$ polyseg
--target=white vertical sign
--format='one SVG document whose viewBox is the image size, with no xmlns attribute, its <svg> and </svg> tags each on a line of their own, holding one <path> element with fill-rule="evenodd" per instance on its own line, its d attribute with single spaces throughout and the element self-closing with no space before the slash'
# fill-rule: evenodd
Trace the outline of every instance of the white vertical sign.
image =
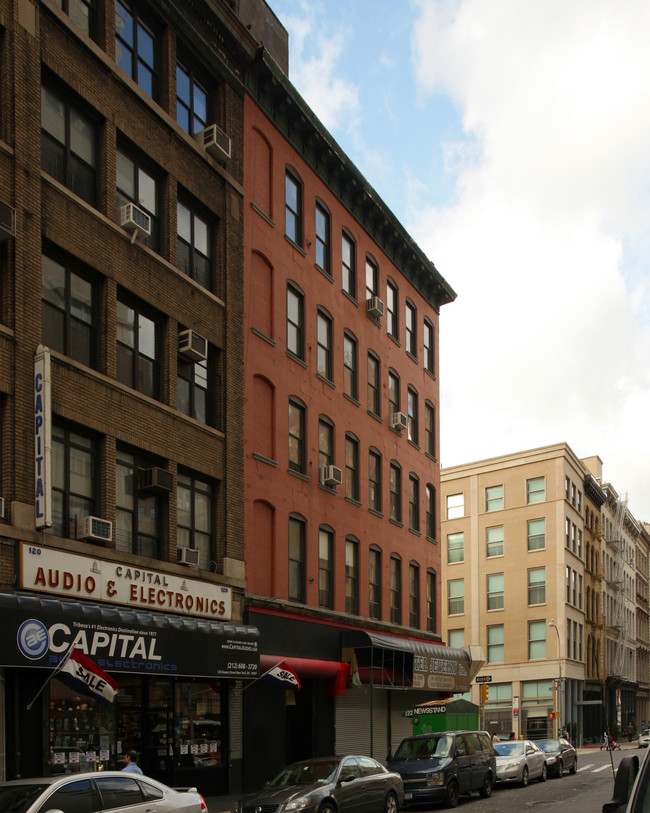
<svg viewBox="0 0 650 813">
<path fill-rule="evenodd" d="M 37 528 L 50 527 L 52 523 L 52 503 L 51 458 L 52 445 L 51 434 L 51 369 L 49 349 L 39 344 L 35 355 L 34 372 L 34 421 L 35 443 L 35 524 Z"/>
</svg>

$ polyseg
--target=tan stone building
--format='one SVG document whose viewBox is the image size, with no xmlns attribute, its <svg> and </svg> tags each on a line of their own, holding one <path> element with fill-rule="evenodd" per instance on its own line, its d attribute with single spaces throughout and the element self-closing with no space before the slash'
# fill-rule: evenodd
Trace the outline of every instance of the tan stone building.
<svg viewBox="0 0 650 813">
<path fill-rule="evenodd" d="M 599 737 L 604 725 L 638 725 L 645 716 L 647 692 L 647 606 L 637 596 L 647 594 L 647 537 L 611 484 L 602 483 L 602 463 L 598 457 L 580 460 L 567 444 L 563 443 L 443 469 L 441 477 L 442 543 L 442 635 L 449 646 L 482 645 L 487 661 L 479 674 L 491 677 L 482 723 L 490 730 L 530 737 L 550 736 L 566 725 L 579 742 Z M 479 685 L 473 686 L 472 701 L 480 702 Z"/>
</svg>

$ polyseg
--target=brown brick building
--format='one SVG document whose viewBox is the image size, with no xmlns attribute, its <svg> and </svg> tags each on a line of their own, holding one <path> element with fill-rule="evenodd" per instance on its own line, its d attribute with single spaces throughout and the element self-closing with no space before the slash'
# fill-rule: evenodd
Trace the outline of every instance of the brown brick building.
<svg viewBox="0 0 650 813">
<path fill-rule="evenodd" d="M 125 749 L 137 748 L 144 771 L 175 783 L 215 792 L 236 784 L 241 758 L 241 679 L 258 673 L 257 631 L 242 624 L 244 576 L 243 495 L 243 82 L 257 45 L 228 3 L 199 0 L 144 2 L 137 0 L 0 0 L 0 198 L 2 214 L 0 257 L 0 599 L 3 621 L 0 645 L 0 734 L 4 741 L 1 778 L 120 764 Z M 118 700 L 108 712 L 52 680 L 29 711 L 25 709 L 73 642 L 118 680 Z"/>
</svg>

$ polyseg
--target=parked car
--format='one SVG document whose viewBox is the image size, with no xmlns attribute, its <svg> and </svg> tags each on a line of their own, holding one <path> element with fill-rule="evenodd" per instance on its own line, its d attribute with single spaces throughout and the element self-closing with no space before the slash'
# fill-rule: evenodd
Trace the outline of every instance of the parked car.
<svg viewBox="0 0 650 813">
<path fill-rule="evenodd" d="M 647 747 L 650 743 L 650 730 L 645 730 L 647 731 L 640 732 L 638 736 L 638 747 L 643 748 Z"/>
<path fill-rule="evenodd" d="M 538 779 L 545 782 L 547 775 L 547 767 L 545 754 L 535 743 L 529 740 L 515 740 L 495 744 L 494 748 L 496 752 L 496 776 L 497 782 L 505 782 L 510 781 L 518 783 L 525 787 L 531 779 Z"/>
<path fill-rule="evenodd" d="M 60 775 L 16 780 L 0 783 L 0 810 L 15 813 L 35 813 L 39 811 L 85 811 L 91 813 L 108 810 L 115 813 L 145 809 L 155 809 L 157 813 L 207 813 L 208 808 L 202 796 L 194 789 L 181 792 L 174 790 L 155 780 L 148 777 L 120 772 L 89 772 L 91 773 Z"/>
<path fill-rule="evenodd" d="M 293 813 L 305 810 L 316 813 L 398 813 L 404 800 L 403 784 L 399 774 L 389 771 L 376 760 L 366 756 L 349 755 L 344 757 L 335 756 L 316 758 L 294 763 L 285 768 L 260 791 L 241 798 L 234 807 L 234 813 L 252 813 L 282 808 Z"/>
<path fill-rule="evenodd" d="M 563 738 L 553 739 L 538 741 L 535 742 L 545 754 L 547 767 L 548 776 L 555 776 L 562 777 L 566 768 L 571 774 L 575 774 L 577 770 L 578 758 L 576 750 L 569 741 Z"/>
<path fill-rule="evenodd" d="M 496 762 L 494 749 L 487 732 L 466 731 L 462 732 L 440 732 L 404 738 L 388 763 L 390 768 L 400 774 L 404 783 L 405 806 L 424 803 L 443 803 L 449 807 L 456 807 L 460 794 L 478 791 L 482 797 L 490 797 L 496 777 Z"/>
</svg>

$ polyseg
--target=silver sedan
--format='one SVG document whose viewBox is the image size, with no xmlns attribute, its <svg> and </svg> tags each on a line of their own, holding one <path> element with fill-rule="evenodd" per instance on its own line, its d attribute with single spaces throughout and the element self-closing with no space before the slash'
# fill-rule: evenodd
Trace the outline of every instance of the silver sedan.
<svg viewBox="0 0 650 813">
<path fill-rule="evenodd" d="M 497 783 L 506 782 L 515 782 L 525 787 L 531 779 L 538 779 L 545 782 L 547 775 L 547 768 L 545 755 L 534 742 L 527 740 L 515 740 L 493 744 L 496 753 Z"/>
<path fill-rule="evenodd" d="M 113 813 L 139 813 L 146 810 L 154 810 L 158 813 L 208 813 L 207 806 L 202 796 L 194 789 L 187 791 L 176 791 L 151 778 L 124 772 L 92 772 L 14 780 L 0 784 L 0 810 L 15 813 L 35 813 L 39 811 L 59 811 L 82 810 L 91 812 L 109 810 Z"/>
</svg>

